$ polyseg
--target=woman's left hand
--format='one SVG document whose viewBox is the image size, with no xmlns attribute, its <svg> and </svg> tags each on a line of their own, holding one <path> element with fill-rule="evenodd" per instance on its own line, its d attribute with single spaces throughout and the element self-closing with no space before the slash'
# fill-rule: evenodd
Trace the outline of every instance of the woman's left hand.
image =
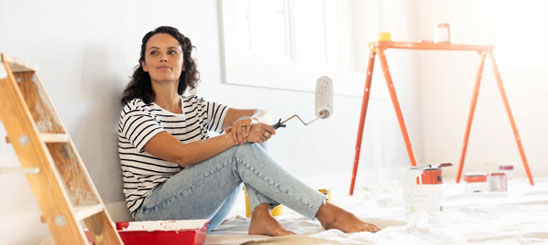
<svg viewBox="0 0 548 245">
<path fill-rule="evenodd" d="M 248 136 L 248 142 L 255 143 L 261 143 L 266 141 L 270 139 L 276 132 L 276 130 L 270 125 L 262 123 L 257 123 L 252 125 L 250 133 Z"/>
</svg>

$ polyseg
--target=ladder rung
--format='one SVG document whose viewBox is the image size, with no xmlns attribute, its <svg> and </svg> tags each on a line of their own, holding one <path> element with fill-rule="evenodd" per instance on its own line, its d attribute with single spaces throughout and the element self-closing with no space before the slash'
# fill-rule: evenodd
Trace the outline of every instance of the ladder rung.
<svg viewBox="0 0 548 245">
<path fill-rule="evenodd" d="M 97 204 L 93 205 L 81 206 L 75 207 L 75 216 L 77 220 L 82 220 L 98 213 L 99 213 L 104 210 L 103 206 L 100 204 Z"/>
<path fill-rule="evenodd" d="M 44 133 L 40 134 L 40 139 L 45 142 L 48 143 L 57 143 L 68 142 L 69 140 L 69 136 L 66 134 L 57 134 L 47 133 Z"/>
<path fill-rule="evenodd" d="M 3 65 L 0 65 L 0 80 L 6 79 L 8 75 L 6 70 L 5 69 Z"/>
<path fill-rule="evenodd" d="M 1 55 L 2 60 L 6 61 L 10 66 L 11 71 L 14 73 L 25 71 L 36 71 L 38 70 L 36 66 L 32 65 L 20 60 L 18 60 L 12 57 L 6 56 L 8 55 L 1 54 Z"/>
<path fill-rule="evenodd" d="M 40 173 L 40 168 L 24 167 L 15 167 L 7 168 L 1 167 L 0 170 L 0 174 L 36 174 Z"/>
</svg>

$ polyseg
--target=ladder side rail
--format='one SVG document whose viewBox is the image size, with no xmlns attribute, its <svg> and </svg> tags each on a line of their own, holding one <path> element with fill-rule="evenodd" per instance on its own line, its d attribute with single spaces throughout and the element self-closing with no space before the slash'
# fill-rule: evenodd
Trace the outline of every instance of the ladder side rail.
<svg viewBox="0 0 548 245">
<path fill-rule="evenodd" d="M 66 132 L 55 109 L 40 80 L 34 71 L 25 71 L 23 72 L 19 72 L 14 74 L 15 77 L 23 96 L 35 122 L 41 133 L 61 134 L 65 134 Z"/>
<path fill-rule="evenodd" d="M 102 211 L 87 217 L 83 220 L 90 233 L 96 242 L 104 242 L 104 244 L 119 244 L 120 238 L 110 216 L 107 211 L 105 206 L 88 173 L 76 149 L 71 141 L 64 143 L 57 143 L 47 144 L 48 149 L 56 161 L 55 162 L 69 188 L 72 200 L 77 210 L 81 207 L 99 205 L 102 207 Z"/>
<path fill-rule="evenodd" d="M 83 206 L 101 203 L 97 200 L 98 192 L 88 184 L 92 182 L 83 163 L 79 157 L 75 157 L 76 153 L 75 147 L 72 144 L 69 135 L 65 134 L 68 139 L 66 143 L 47 143 L 46 145 L 49 152 L 58 172 L 62 178 L 74 206 Z M 39 129 L 42 137 L 44 131 L 50 132 L 63 133 L 65 132 L 64 126 L 60 121 L 56 112 L 40 81 L 36 75 L 29 72 L 23 72 L 16 75 L 16 81 L 19 79 L 18 83 L 22 94 L 26 102 L 31 113 L 35 123 L 42 125 Z"/>
<path fill-rule="evenodd" d="M 14 149 L 17 154 L 20 164 L 24 167 L 36 167 L 40 168 L 40 173 L 33 175 L 27 175 L 27 178 L 43 214 L 45 222 L 47 223 L 52 234 L 58 244 L 86 244 L 86 238 L 84 234 L 73 214 L 66 189 L 62 184 L 60 175 L 54 170 L 53 161 L 47 151 L 46 146 L 40 141 L 38 128 L 32 119 L 31 113 L 28 108 L 21 92 L 18 87 L 15 77 L 11 71 L 6 61 L 2 60 L 3 66 L 8 76 L 0 81 L 0 91 L 2 91 L 0 113 L 5 128 L 9 138 L 12 140 Z"/>
</svg>

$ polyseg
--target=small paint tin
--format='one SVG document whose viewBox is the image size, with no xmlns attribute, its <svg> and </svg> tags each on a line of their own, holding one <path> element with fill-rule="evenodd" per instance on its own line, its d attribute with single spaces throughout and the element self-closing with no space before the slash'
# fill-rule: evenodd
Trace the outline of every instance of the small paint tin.
<svg viewBox="0 0 548 245">
<path fill-rule="evenodd" d="M 379 32 L 378 35 L 378 41 L 391 41 L 391 33 L 389 32 Z"/>
<path fill-rule="evenodd" d="M 477 172 L 475 173 L 465 173 L 464 176 L 464 181 L 466 182 L 465 187 L 465 191 L 468 192 L 485 192 L 489 190 L 487 182 L 487 174 L 482 172 Z"/>
<path fill-rule="evenodd" d="M 512 179 L 514 167 L 514 165 L 509 163 L 504 163 L 506 164 L 499 164 L 498 169 L 499 167 L 499 172 L 502 172 L 506 174 L 507 180 L 508 180 Z"/>
<path fill-rule="evenodd" d="M 451 37 L 450 24 L 448 23 L 440 23 L 435 26 L 434 31 L 435 35 L 434 36 L 434 42 L 437 43 L 450 43 L 451 41 Z"/>
<path fill-rule="evenodd" d="M 489 191 L 507 191 L 507 175 L 503 172 L 492 172 L 488 174 Z"/>
</svg>

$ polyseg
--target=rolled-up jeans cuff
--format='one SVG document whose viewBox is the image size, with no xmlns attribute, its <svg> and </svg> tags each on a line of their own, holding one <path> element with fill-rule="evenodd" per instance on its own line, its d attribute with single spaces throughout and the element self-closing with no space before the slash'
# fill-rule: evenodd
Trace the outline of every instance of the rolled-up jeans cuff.
<svg viewBox="0 0 548 245">
<path fill-rule="evenodd" d="M 246 185 L 246 190 L 248 194 L 250 205 L 252 212 L 254 211 L 256 207 L 260 205 L 265 203 L 269 204 L 270 208 L 272 208 L 278 205 L 279 205 L 279 203 L 265 196 L 257 191 L 252 187 L 247 184 Z"/>
</svg>

